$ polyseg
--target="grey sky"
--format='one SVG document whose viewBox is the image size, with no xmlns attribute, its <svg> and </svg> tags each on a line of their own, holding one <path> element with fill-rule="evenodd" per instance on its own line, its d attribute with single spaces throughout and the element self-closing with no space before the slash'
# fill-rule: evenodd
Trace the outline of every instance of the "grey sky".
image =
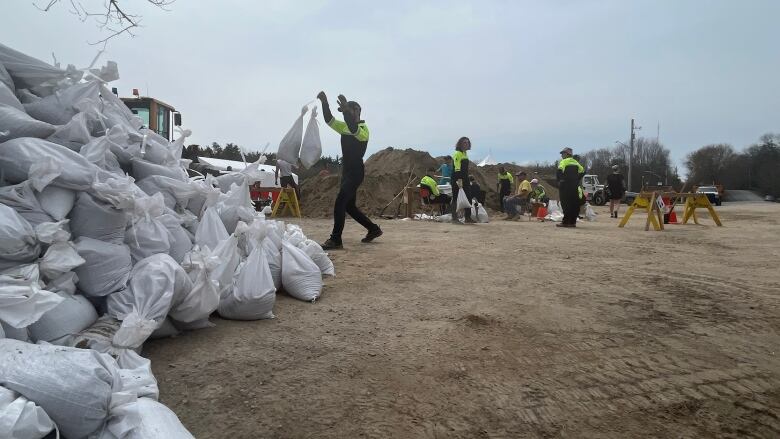
<svg viewBox="0 0 780 439">
<path fill-rule="evenodd" d="M 133 0 L 127 7 L 143 15 L 144 26 L 135 38 L 120 36 L 111 41 L 104 59 L 117 60 L 122 78 L 114 84 L 125 97 L 133 86 L 177 107 L 193 134 L 192 143 L 233 142 L 254 150 L 269 142 L 273 151 L 304 105 L 322 88 L 333 100 L 340 93 L 360 102 L 372 135 L 368 154 L 387 146 L 420 148 L 436 155 L 448 154 L 459 136 L 470 136 L 474 145 L 473 161 L 489 153 L 498 161 L 552 161 L 563 144 L 582 151 L 627 140 L 631 116 L 644 128 L 639 135 L 654 137 L 660 120 L 660 137 L 679 163 L 688 151 L 709 143 L 728 142 L 741 149 L 768 131 L 780 131 L 780 40 L 777 34 L 778 1 L 657 0 L 639 1 L 404 1 L 382 2 L 334 1 L 212 1 L 178 0 L 167 13 Z M 34 9 L 30 0 L 3 0 L 0 29 L 2 43 L 50 62 L 53 51 L 61 62 L 87 66 L 98 49 L 86 43 L 102 38 L 94 23 L 82 23 L 69 13 L 67 0 L 47 14 Z M 338 154 L 338 137 L 327 128 L 321 129 L 325 154 Z M 86 4 L 103 4 L 98 0 L 81 0 Z"/>
</svg>

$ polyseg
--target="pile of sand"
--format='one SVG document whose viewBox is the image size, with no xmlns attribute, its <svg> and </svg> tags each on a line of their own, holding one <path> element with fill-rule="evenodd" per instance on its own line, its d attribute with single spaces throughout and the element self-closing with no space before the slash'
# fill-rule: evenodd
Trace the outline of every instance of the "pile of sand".
<svg viewBox="0 0 780 439">
<path fill-rule="evenodd" d="M 377 216 L 405 186 L 411 175 L 415 176 L 410 185 L 416 186 L 429 167 L 437 168 L 444 161 L 444 157 L 434 158 L 427 152 L 410 149 L 403 150 L 391 148 L 387 148 L 374 154 L 365 161 L 365 179 L 358 191 L 357 206 L 369 216 Z M 334 175 L 308 177 L 301 185 L 301 207 L 303 215 L 311 217 L 330 217 L 339 187 L 339 175 Z M 492 165 L 481 167 L 472 164 L 470 171 L 482 190 L 486 191 L 486 205 L 491 209 L 498 209 L 497 178 L 499 165 Z M 557 199 L 558 192 L 554 185 L 554 176 L 539 176 L 529 172 L 529 179 L 536 177 L 541 180 L 550 198 Z M 398 210 L 402 197 L 398 198 L 384 210 L 384 215 L 394 215 Z M 500 164 L 513 173 L 523 167 L 510 164 Z"/>
</svg>

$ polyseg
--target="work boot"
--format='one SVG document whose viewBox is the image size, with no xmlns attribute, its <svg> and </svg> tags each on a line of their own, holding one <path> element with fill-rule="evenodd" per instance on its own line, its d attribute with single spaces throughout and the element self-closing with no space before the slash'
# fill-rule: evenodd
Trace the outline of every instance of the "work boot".
<svg viewBox="0 0 780 439">
<path fill-rule="evenodd" d="M 476 224 L 479 223 L 472 218 L 468 218 L 464 221 L 468 224 Z"/>
<path fill-rule="evenodd" d="M 379 237 L 383 234 L 382 230 L 377 225 L 376 229 L 370 230 L 368 232 L 366 236 L 361 241 L 361 242 L 366 243 L 368 243 Z"/>
<path fill-rule="evenodd" d="M 337 241 L 331 238 L 328 238 L 321 246 L 323 250 L 334 250 L 343 249 L 343 246 L 341 241 Z"/>
<path fill-rule="evenodd" d="M 502 218 L 506 221 L 510 221 L 512 220 L 517 216 L 514 214 L 509 214 L 504 218 Z"/>
</svg>

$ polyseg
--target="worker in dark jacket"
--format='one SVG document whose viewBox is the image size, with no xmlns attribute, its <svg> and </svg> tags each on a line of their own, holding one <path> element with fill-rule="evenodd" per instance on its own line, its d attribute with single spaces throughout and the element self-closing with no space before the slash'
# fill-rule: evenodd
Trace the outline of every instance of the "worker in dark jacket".
<svg viewBox="0 0 780 439">
<path fill-rule="evenodd" d="M 322 246 L 324 250 L 342 249 L 342 234 L 347 213 L 356 221 L 368 230 L 367 236 L 360 241 L 369 242 L 382 235 L 382 230 L 357 208 L 356 203 L 357 190 L 364 180 L 364 168 L 363 159 L 369 138 L 369 131 L 364 121 L 360 119 L 361 111 L 360 105 L 354 101 L 347 101 L 343 95 L 338 95 L 338 110 L 344 114 L 344 121 L 340 121 L 334 118 L 330 110 L 325 92 L 320 92 L 317 97 L 321 102 L 325 122 L 334 130 L 341 135 L 342 161 L 342 173 L 339 191 L 334 206 L 334 226 L 330 237 Z"/>
<path fill-rule="evenodd" d="M 573 152 L 571 148 L 567 147 L 560 151 L 561 159 L 558 165 L 557 174 L 557 178 L 561 205 L 564 216 L 562 222 L 556 226 L 561 227 L 576 227 L 576 223 L 580 207 L 580 200 L 582 196 L 582 190 L 580 181 L 584 174 L 584 169 L 580 163 L 571 156 Z"/>
</svg>

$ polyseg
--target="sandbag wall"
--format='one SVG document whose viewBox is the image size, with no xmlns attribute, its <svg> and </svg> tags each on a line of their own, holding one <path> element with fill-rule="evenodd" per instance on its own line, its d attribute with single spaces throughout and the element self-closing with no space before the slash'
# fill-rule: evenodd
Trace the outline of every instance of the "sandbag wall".
<svg viewBox="0 0 780 439">
<path fill-rule="evenodd" d="M 192 438 L 171 411 L 157 402 L 159 392 L 148 361 L 140 355 L 145 340 L 213 326 L 208 317 L 217 311 L 223 318 L 249 320 L 273 318 L 276 292 L 283 289 L 298 300 L 315 301 L 322 292 L 323 275 L 334 275 L 333 265 L 325 252 L 297 226 L 269 220 L 254 210 L 247 187 L 261 177 L 258 161 L 240 172 L 194 181 L 187 176 L 188 161 L 181 159 L 187 129 L 173 143 L 142 126 L 142 122 L 105 85 L 119 76 L 116 64 L 86 70 L 50 65 L 0 44 L 0 343 L 0 437 L 43 438 L 56 430 L 64 438 Z"/>
</svg>

